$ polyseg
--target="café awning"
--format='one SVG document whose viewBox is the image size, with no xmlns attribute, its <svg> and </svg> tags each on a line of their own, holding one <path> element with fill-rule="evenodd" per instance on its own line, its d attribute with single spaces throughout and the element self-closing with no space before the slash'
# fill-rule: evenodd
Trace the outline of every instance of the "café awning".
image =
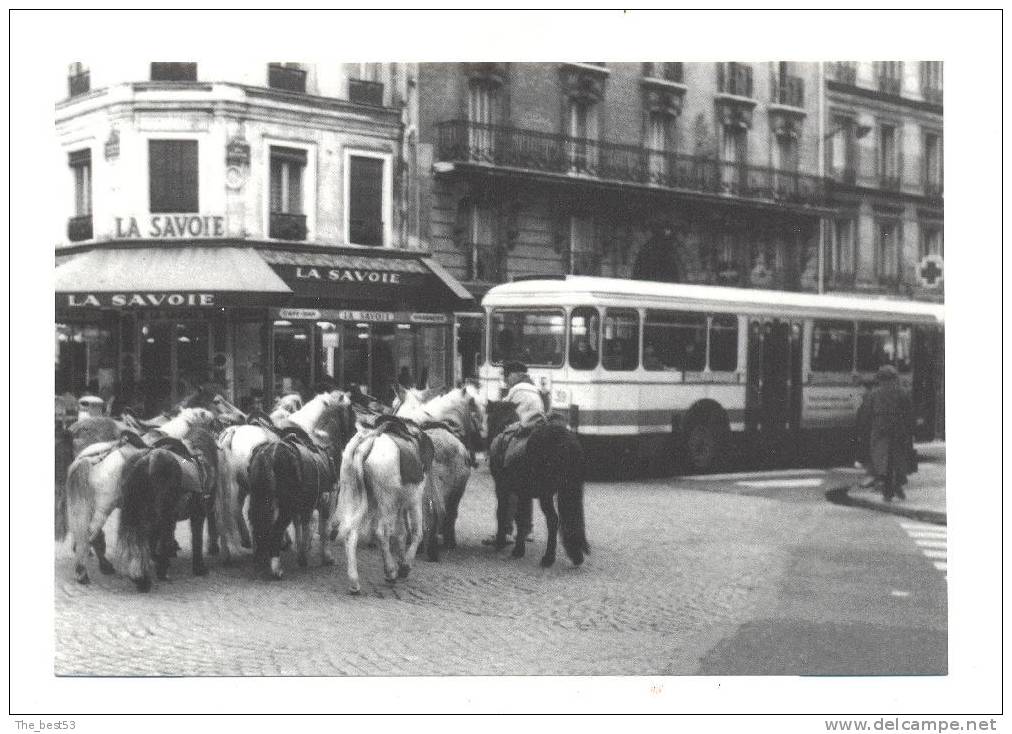
<svg viewBox="0 0 1012 734">
<path fill-rule="evenodd" d="M 104 248 L 91 250 L 75 256 L 57 266 L 55 288 L 58 306 L 136 307 L 218 306 L 227 305 L 276 305 L 285 302 L 292 294 L 291 289 L 264 261 L 254 248 L 186 246 L 181 247 Z"/>
</svg>

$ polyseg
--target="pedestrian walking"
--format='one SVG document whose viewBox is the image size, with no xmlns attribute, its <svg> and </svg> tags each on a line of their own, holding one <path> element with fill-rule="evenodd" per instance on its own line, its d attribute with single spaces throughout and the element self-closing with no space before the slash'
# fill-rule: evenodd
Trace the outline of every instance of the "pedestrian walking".
<svg viewBox="0 0 1012 734">
<path fill-rule="evenodd" d="M 868 396 L 869 452 L 869 469 L 881 486 L 885 501 L 890 502 L 895 497 L 905 499 L 903 487 L 906 483 L 908 474 L 915 470 L 913 463 L 913 413 L 911 399 L 899 384 L 897 369 L 891 365 L 884 365 L 878 369 L 876 386 Z"/>
</svg>

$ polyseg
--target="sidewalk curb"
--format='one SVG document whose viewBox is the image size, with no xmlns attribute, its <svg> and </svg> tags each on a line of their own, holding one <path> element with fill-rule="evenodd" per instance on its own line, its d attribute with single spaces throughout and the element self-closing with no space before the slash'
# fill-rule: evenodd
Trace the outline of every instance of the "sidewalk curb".
<svg viewBox="0 0 1012 734">
<path fill-rule="evenodd" d="M 908 508 L 898 504 L 888 504 L 872 502 L 861 498 L 856 498 L 849 495 L 850 490 L 856 488 L 856 485 L 847 485 L 826 491 L 825 495 L 829 502 L 845 506 L 859 507 L 864 509 L 902 516 L 923 522 L 940 525 L 947 525 L 947 513 L 930 510 L 921 510 Z"/>
</svg>

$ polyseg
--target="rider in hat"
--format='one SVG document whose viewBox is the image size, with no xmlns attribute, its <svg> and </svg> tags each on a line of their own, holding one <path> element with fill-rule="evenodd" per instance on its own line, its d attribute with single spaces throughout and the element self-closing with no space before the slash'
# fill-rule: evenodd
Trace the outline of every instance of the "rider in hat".
<svg viewBox="0 0 1012 734">
<path fill-rule="evenodd" d="M 527 373 L 527 367 L 524 363 L 517 361 L 509 361 L 504 363 L 503 368 L 504 377 L 507 387 L 507 392 L 505 400 L 514 404 L 520 423 L 524 425 L 528 425 L 545 415 L 545 408 L 541 393 Z"/>
</svg>

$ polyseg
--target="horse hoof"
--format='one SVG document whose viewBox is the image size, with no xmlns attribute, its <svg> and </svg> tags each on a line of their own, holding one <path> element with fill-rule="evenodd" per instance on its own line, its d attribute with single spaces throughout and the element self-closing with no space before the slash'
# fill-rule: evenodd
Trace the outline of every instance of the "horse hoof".
<svg viewBox="0 0 1012 734">
<path fill-rule="evenodd" d="M 280 562 L 280 558 L 276 557 L 272 557 L 270 563 L 270 573 L 272 578 L 276 580 L 280 580 L 284 574 Z"/>
<path fill-rule="evenodd" d="M 152 583 L 150 577 L 146 576 L 139 579 L 135 579 L 134 582 L 136 587 L 139 592 L 145 593 L 150 591 L 152 587 Z"/>
<path fill-rule="evenodd" d="M 358 584 L 354 584 L 349 587 L 348 591 L 350 595 L 357 596 L 361 594 L 361 589 Z"/>
<path fill-rule="evenodd" d="M 90 579 L 87 573 L 82 574 L 77 574 L 76 578 L 76 582 L 82 585 L 86 585 L 90 584 Z"/>
<path fill-rule="evenodd" d="M 397 579 L 406 579 L 409 574 L 411 569 L 409 565 L 405 564 L 401 564 L 398 568 L 397 573 Z"/>
<path fill-rule="evenodd" d="M 555 561 L 555 557 L 550 557 L 546 555 L 541 559 L 540 564 L 542 568 L 548 568 L 554 565 Z"/>
<path fill-rule="evenodd" d="M 102 574 L 107 575 L 112 575 L 116 572 L 113 566 L 106 558 L 101 558 L 99 562 L 99 567 Z"/>
</svg>

